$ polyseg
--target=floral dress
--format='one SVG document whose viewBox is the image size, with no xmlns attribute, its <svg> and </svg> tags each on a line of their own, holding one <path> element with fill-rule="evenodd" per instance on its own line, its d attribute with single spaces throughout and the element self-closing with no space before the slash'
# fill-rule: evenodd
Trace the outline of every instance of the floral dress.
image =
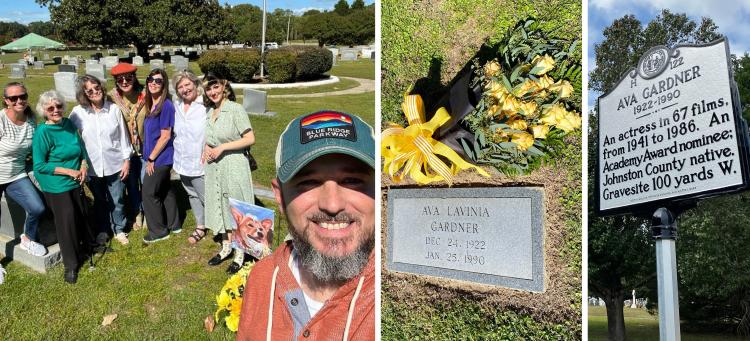
<svg viewBox="0 0 750 341">
<path fill-rule="evenodd" d="M 224 152 L 216 161 L 207 163 L 205 170 L 205 224 L 216 234 L 235 229 L 228 199 L 230 198 L 254 204 L 254 196 L 251 172 L 245 150 L 234 150 Z M 238 140 L 246 133 L 252 129 L 249 119 L 242 106 L 227 99 L 222 106 L 214 122 L 214 109 L 209 112 L 206 125 L 206 144 L 214 148 L 220 144 Z"/>
</svg>

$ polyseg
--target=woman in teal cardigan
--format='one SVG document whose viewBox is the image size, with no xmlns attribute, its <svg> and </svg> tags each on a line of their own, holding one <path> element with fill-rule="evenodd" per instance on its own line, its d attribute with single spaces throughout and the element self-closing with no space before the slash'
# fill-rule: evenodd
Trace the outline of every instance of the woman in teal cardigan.
<svg viewBox="0 0 750 341">
<path fill-rule="evenodd" d="M 85 220 L 85 203 L 83 199 L 82 185 L 86 179 L 87 155 L 81 139 L 74 124 L 63 116 L 65 109 L 65 101 L 59 93 L 52 90 L 41 94 L 37 107 L 38 111 L 42 113 L 46 123 L 39 125 L 35 132 L 32 143 L 34 172 L 47 202 L 53 213 L 56 231 L 65 269 L 64 280 L 72 284 L 76 283 L 79 268 L 89 253 L 93 240 L 93 234 Z"/>
</svg>

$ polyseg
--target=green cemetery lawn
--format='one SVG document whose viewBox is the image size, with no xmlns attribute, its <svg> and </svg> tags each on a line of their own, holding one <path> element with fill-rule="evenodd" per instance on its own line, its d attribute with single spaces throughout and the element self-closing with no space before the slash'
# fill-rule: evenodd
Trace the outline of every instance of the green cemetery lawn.
<svg viewBox="0 0 750 341">
<path fill-rule="evenodd" d="M 308 87 L 292 88 L 284 88 L 263 90 L 269 95 L 278 95 L 301 94 L 307 94 L 328 92 L 345 90 L 357 87 L 360 83 L 354 80 L 342 78 L 340 78 L 340 81 L 332 84 L 321 85 Z"/>
<path fill-rule="evenodd" d="M 649 314 L 645 309 L 631 309 L 627 308 L 624 310 L 625 318 L 626 337 L 630 340 L 659 340 L 659 325 L 658 316 Z M 588 330 L 589 340 L 593 341 L 602 340 L 607 340 L 607 320 L 605 307 L 595 307 L 589 306 L 588 322 L 589 326 Z M 747 340 L 746 338 L 734 337 L 730 335 L 720 334 L 706 334 L 688 333 L 683 330 L 681 333 L 682 340 L 687 341 L 736 340 Z M 682 328 L 684 329 L 684 323 Z"/>
<path fill-rule="evenodd" d="M 124 247 L 114 242 L 114 251 L 97 260 L 96 270 L 89 272 L 86 267 L 81 271 L 77 285 L 67 285 L 62 278 L 63 269 L 60 265 L 43 274 L 36 273 L 19 264 L 0 257 L 0 261 L 8 271 L 7 282 L 0 286 L 0 335 L 3 340 L 27 340 L 50 339 L 70 340 L 97 339 L 151 339 L 190 340 L 197 339 L 226 340 L 234 337 L 220 322 L 213 333 L 206 333 L 202 321 L 215 311 L 215 297 L 228 277 L 225 273 L 228 261 L 217 267 L 209 267 L 206 263 L 218 250 L 218 245 L 207 238 L 194 247 L 185 241 L 196 225 L 183 191 L 179 183 L 173 182 L 178 194 L 181 211 L 187 211 L 182 233 L 167 240 L 146 246 L 141 241 L 145 231 L 133 231 L 130 236 L 130 245 Z M 269 188 L 274 174 L 274 155 L 278 137 L 291 119 L 299 115 L 323 109 L 339 110 L 360 115 L 370 124 L 374 124 L 374 92 L 362 94 L 297 98 L 269 98 L 268 110 L 279 113 L 274 117 L 251 117 L 256 136 L 256 145 L 251 149 L 259 164 L 259 170 L 253 173 L 255 187 Z M 22 80 L 28 87 L 31 106 L 35 108 L 39 93 L 54 88 L 53 73 L 57 71 L 57 66 L 48 66 L 43 70 L 29 70 L 27 78 Z M 350 77 L 366 78 L 374 73 L 359 66 L 347 72 Z M 275 246 L 286 236 L 286 222 L 281 218 L 275 236 Z M 8 83 L 10 68 L 0 69 L 0 84 Z M 103 316 L 118 314 L 112 325 L 102 326 Z M 138 76 L 145 79 L 148 66 L 139 68 Z M 275 204 L 268 200 L 264 200 L 267 206 L 278 210 Z M 199 72 L 196 63 L 191 63 L 191 68 Z M 69 102 L 68 113 L 74 104 Z M 90 53 L 78 52 L 86 57 Z M 3 58 L 13 58 L 7 54 Z"/>
<path fill-rule="evenodd" d="M 351 77 L 358 78 L 375 79 L 375 61 L 372 59 L 359 59 L 356 61 L 339 61 L 332 69 L 330 73 L 337 76 Z"/>
</svg>

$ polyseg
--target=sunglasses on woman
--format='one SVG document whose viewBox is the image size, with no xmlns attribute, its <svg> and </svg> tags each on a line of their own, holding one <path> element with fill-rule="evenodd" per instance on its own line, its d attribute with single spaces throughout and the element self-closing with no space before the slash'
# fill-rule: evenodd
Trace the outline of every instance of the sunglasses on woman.
<svg viewBox="0 0 750 341">
<path fill-rule="evenodd" d="M 24 94 L 13 96 L 5 96 L 5 99 L 9 100 L 14 103 L 18 101 L 19 100 L 27 101 L 28 97 L 28 94 L 24 93 Z"/>
<path fill-rule="evenodd" d="M 119 83 L 128 83 L 133 81 L 134 79 L 134 75 L 132 74 L 129 74 L 125 75 L 120 75 L 116 76 L 116 82 Z"/>
<path fill-rule="evenodd" d="M 97 87 L 90 89 L 88 89 L 84 91 L 86 95 L 91 96 L 95 94 L 100 93 L 102 92 L 102 88 L 98 86 Z"/>
<path fill-rule="evenodd" d="M 55 109 L 61 110 L 63 109 L 63 105 L 58 103 L 52 106 L 45 108 L 45 111 L 51 113 L 55 111 Z"/>
<path fill-rule="evenodd" d="M 147 83 L 154 83 L 158 85 L 162 85 L 164 80 L 163 78 L 156 78 L 152 76 L 150 76 L 146 78 Z"/>
</svg>

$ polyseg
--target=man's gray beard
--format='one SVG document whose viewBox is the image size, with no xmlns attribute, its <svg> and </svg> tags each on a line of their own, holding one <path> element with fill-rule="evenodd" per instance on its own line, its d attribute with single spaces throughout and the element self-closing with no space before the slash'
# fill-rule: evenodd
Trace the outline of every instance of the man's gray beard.
<svg viewBox="0 0 750 341">
<path fill-rule="evenodd" d="M 301 266 L 310 271 L 317 280 L 324 282 L 328 282 L 337 281 L 342 282 L 350 279 L 359 274 L 367 263 L 371 252 L 374 247 L 374 236 L 370 236 L 361 242 L 360 246 L 353 252 L 349 255 L 340 257 L 328 256 L 322 254 L 312 246 L 306 238 L 297 234 L 294 228 L 289 228 L 290 232 L 293 238 L 293 242 L 294 248 L 300 256 Z"/>
</svg>

